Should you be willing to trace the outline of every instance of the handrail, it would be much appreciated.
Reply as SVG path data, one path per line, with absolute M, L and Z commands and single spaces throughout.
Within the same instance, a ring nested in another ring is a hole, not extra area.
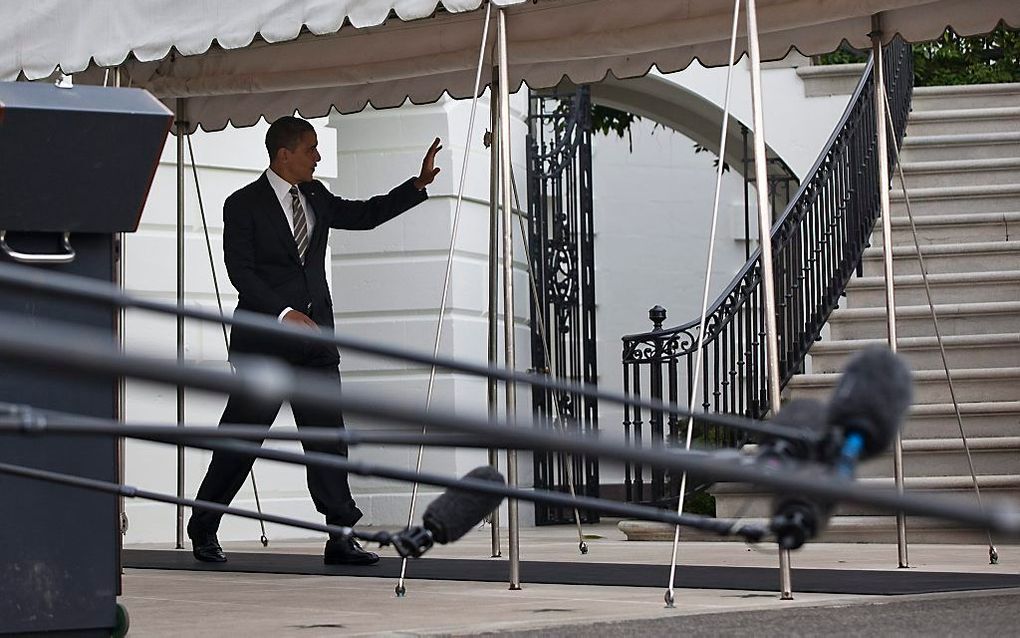
M 826 157 L 839 137 L 856 107 L 862 93 L 871 79 L 873 60 L 869 57 L 864 71 L 844 112 L 818 157 L 807 174 L 811 176 L 802 183 L 782 214 L 773 224 L 770 233 L 773 242 L 777 241 L 782 227 L 787 224 L 797 203 L 812 186 L 812 177 L 818 174 Z M 711 315 L 718 311 L 726 298 L 734 291 L 751 269 L 756 267 L 761 256 L 759 247 L 754 250 L 750 257 L 733 278 L 730 284 L 714 301 L 706 312 Z M 644 339 L 669 333 L 678 332 L 699 326 L 700 316 L 684 324 L 674 327 L 622 336 L 624 342 Z
M 821 331 L 854 272 L 861 272 L 862 256 L 879 213 L 873 91 L 873 60 L 869 60 L 848 105 L 801 186 L 770 230 L 774 255 L 781 388 L 802 369 L 810 345 L 820 337 Z M 623 336 L 624 391 L 680 403 L 684 396 L 693 409 L 698 403 L 704 411 L 740 414 L 761 419 L 769 410 L 759 249 L 755 251 L 709 308 L 702 345 L 705 363 L 700 377 L 692 380 L 700 317 L 671 328 L 661 328 L 666 312 L 657 306 L 649 313 L 655 327 L 651 331 Z M 887 45 L 884 60 L 886 81 L 896 132 L 894 143 L 902 142 L 913 88 L 911 46 L 898 39 Z M 681 424 L 677 418 L 628 406 L 624 411 L 625 438 L 629 441 L 649 437 L 653 443 L 675 443 Z M 740 434 L 713 428 L 695 428 L 701 445 L 731 447 L 744 442 Z M 624 468 L 628 500 L 646 500 L 641 467 Z M 653 473 L 651 483 L 651 501 L 676 496 L 677 482 L 671 477 Z M 643 432 L 646 416 L 650 432 Z

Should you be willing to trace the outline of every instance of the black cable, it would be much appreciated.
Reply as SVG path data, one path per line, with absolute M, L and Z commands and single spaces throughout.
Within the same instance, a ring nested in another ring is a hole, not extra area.
M 800 469 L 774 472 L 736 460 L 678 450 L 636 448 L 625 445 L 612 445 L 588 436 L 556 432 L 544 427 L 529 427 L 521 423 L 476 418 L 434 408 L 426 412 L 418 406 L 403 405 L 391 397 L 372 396 L 365 393 L 337 393 L 335 385 L 315 375 L 304 374 L 275 361 L 261 358 L 253 359 L 233 374 L 190 364 L 179 365 L 151 357 L 130 356 L 118 353 L 107 335 L 43 320 L 27 321 L 20 316 L 0 313 L 0 356 L 35 366 L 89 374 L 124 375 L 174 385 L 183 385 L 247 397 L 253 400 L 292 400 L 411 425 L 427 424 L 431 427 L 484 436 L 491 435 L 512 437 L 518 445 L 596 455 L 621 461 L 637 462 L 667 469 L 683 471 L 721 481 L 756 483 L 778 493 L 791 493 L 835 501 L 847 501 L 910 514 L 946 518 L 1014 536 L 1020 535 L 1020 511 L 1002 504 L 984 511 L 940 498 L 864 487 L 851 480 L 829 476 L 816 465 L 802 465 Z
M 396 360 L 406 361 L 509 382 L 523 383 L 553 391 L 579 394 L 588 398 L 623 405 L 631 405 L 770 437 L 783 438 L 811 444 L 818 443 L 813 434 L 778 425 L 737 416 L 693 411 L 657 400 L 643 399 L 597 389 L 588 385 L 559 381 L 540 374 L 512 371 L 493 365 L 470 363 L 443 356 L 434 356 L 395 346 L 373 342 L 348 335 L 318 332 L 282 324 L 261 314 L 238 310 L 231 317 L 221 316 L 199 307 L 170 304 L 154 300 L 133 297 L 114 287 L 97 280 L 7 263 L 0 263 L 0 287 L 50 292 L 57 295 L 128 308 L 134 308 L 210 322 L 219 322 L 256 331 L 270 337 L 343 347 L 349 350 Z
M 93 419 L 79 425 L 66 423 L 51 427 L 44 414 L 31 410 L 21 410 L 0 420 L 0 431 L 16 431 L 38 436 L 48 430 L 94 436 L 120 436 L 202 449 L 235 455 L 250 456 L 294 464 L 340 470 L 360 476 L 372 476 L 490 494 L 561 507 L 575 507 L 600 511 L 606 514 L 663 522 L 710 531 L 723 535 L 732 534 L 756 541 L 768 534 L 764 527 L 744 524 L 735 525 L 728 521 L 689 514 L 677 515 L 671 511 L 589 497 L 573 497 L 564 493 L 519 488 L 484 480 L 462 479 L 351 460 L 339 455 L 314 452 L 294 452 L 263 447 L 234 439 L 208 440 L 197 438 L 197 433 L 179 432 L 177 428 L 162 426 L 125 428 L 116 423 Z
M 347 527 L 303 521 L 298 519 L 236 508 L 209 501 L 196 500 L 145 490 L 129 485 L 76 476 L 35 468 L 0 462 L 0 474 L 7 474 L 19 477 L 56 483 L 89 490 L 110 493 L 129 498 L 138 498 L 216 512 L 341 536 L 352 537 L 382 545 L 390 545 L 393 534 L 383 531 L 369 533 L 359 532 Z

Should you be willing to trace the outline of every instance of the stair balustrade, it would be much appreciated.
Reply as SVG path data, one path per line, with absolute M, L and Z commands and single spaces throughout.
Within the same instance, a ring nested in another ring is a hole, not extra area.
M 803 183 L 771 229 L 774 260 L 780 387 L 803 369 L 805 358 L 855 272 L 860 275 L 863 254 L 880 213 L 877 147 L 875 126 L 873 60 L 869 61 L 843 115 Z M 702 347 L 703 361 L 700 377 L 694 378 L 700 317 L 673 328 L 662 328 L 667 312 L 658 305 L 649 312 L 653 330 L 623 337 L 622 355 L 624 391 L 637 397 L 657 399 L 707 412 L 730 413 L 757 419 L 765 418 L 769 408 L 760 253 L 757 249 L 708 310 Z M 884 75 L 896 133 L 889 145 L 902 143 L 914 85 L 911 46 L 897 38 L 883 49 Z M 681 446 L 685 444 L 687 420 L 627 405 L 622 420 L 627 445 Z M 625 466 L 625 500 L 663 505 L 678 497 L 680 476 L 638 465 Z M 740 432 L 696 422 L 693 433 L 695 444 L 702 448 L 737 447 L 749 441 Z M 688 479 L 688 493 L 704 489 L 705 484 L 694 477 Z

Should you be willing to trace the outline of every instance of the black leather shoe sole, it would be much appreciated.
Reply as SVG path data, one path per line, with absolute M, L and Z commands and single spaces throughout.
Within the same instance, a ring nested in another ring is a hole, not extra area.
M 379 562 L 379 557 L 374 554 L 367 554 L 363 556 L 359 555 L 324 555 L 323 560 L 324 564 L 329 565 L 358 565 L 362 566 L 373 565 Z
M 204 552 L 193 548 L 193 555 L 195 559 L 201 562 L 218 563 L 223 563 L 227 562 L 226 556 L 221 553 L 216 553 Z

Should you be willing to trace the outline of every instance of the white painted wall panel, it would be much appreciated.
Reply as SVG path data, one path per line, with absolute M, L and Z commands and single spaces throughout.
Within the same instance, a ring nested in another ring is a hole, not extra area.
M 431 353 L 463 159 L 469 163 L 441 354 L 481 363 L 486 357 L 489 160 L 481 138 L 489 123 L 488 100 L 481 98 L 473 136 L 465 145 L 471 102 L 450 100 L 380 112 L 370 110 L 317 123 L 323 160 L 318 169 L 334 193 L 357 199 L 379 194 L 417 173 L 427 145 L 437 136 L 442 137 L 441 172 L 424 205 L 371 232 L 334 232 L 331 239 L 331 281 L 339 331 Z M 669 308 L 669 326 L 696 317 L 700 303 L 714 172 L 709 154 L 694 154 L 691 140 L 645 121 L 635 125 L 632 153 L 626 140 L 596 136 L 594 158 L 599 370 L 602 388 L 620 391 L 620 335 L 650 328 L 646 310 L 657 303 Z M 232 311 L 236 298 L 221 263 L 222 199 L 257 176 L 266 167 L 263 123 L 253 128 L 195 135 L 194 142 L 206 212 L 226 310 Z M 138 233 L 127 237 L 127 291 L 173 302 L 175 285 L 176 192 L 173 138 L 167 145 Z M 841 111 L 846 97 L 805 99 L 793 68 L 771 68 L 764 73 L 768 141 L 798 173 L 807 169 Z M 342 367 L 346 388 L 424 404 L 429 369 L 420 365 L 380 360 L 345 351 Z M 713 290 L 719 291 L 743 262 L 743 181 L 732 171 L 725 176 Z M 303 469 L 260 460 L 255 467 L 265 510 L 320 521 L 308 497 Z M 187 176 L 186 248 L 188 301 L 215 308 L 210 271 L 190 167 Z M 410 486 L 392 481 L 358 477 L 351 480 L 368 524 L 403 525 Z M 126 461 L 127 483 L 173 493 L 175 486 L 174 448 L 129 441 Z M 175 357 L 175 320 L 131 312 L 125 330 L 128 350 Z M 485 413 L 485 381 L 442 371 L 437 378 L 434 404 L 465 413 Z M 175 389 L 130 381 L 127 396 L 128 419 L 169 423 L 175 421 Z M 171 542 L 174 534 L 174 508 L 129 501 L 131 525 L 126 542 Z M 517 369 L 530 368 L 527 283 L 522 241 L 514 221 Z M 187 358 L 227 369 L 219 326 L 187 323 Z M 426 469 L 458 476 L 485 462 L 485 451 L 428 449 L 423 460 Z M 525 98 L 521 94 L 513 99 L 513 165 L 521 196 L 525 196 Z M 191 423 L 213 424 L 218 419 L 226 397 L 189 391 L 186 414 Z M 693 68 L 674 79 L 721 104 L 723 71 Z M 416 449 L 367 447 L 354 450 L 356 460 L 413 468 Z M 260 534 L 256 522 L 225 519 L 220 538 L 253 540 Z M 192 497 L 209 459 L 207 452 L 188 452 L 186 478 L 188 495 Z M 603 404 L 600 427 L 608 437 L 622 436 L 620 410 Z M 749 114 L 745 75 L 736 75 L 734 112 Z M 309 533 L 270 525 L 270 538 L 309 537 Z M 532 484 L 532 460 L 522 453 L 520 461 L 521 484 Z M 518 413 L 528 416 L 531 403 L 527 388 L 518 388 Z M 395 426 L 349 415 L 350 426 L 388 428 Z M 242 488 L 235 505 L 254 509 L 250 484 Z M 620 469 L 608 463 L 602 466 L 603 482 L 619 481 Z M 294 427 L 289 408 L 283 408 L 276 427 Z M 530 524 L 533 508 L 521 507 L 523 523 Z M 424 489 L 421 509 L 436 489 Z

